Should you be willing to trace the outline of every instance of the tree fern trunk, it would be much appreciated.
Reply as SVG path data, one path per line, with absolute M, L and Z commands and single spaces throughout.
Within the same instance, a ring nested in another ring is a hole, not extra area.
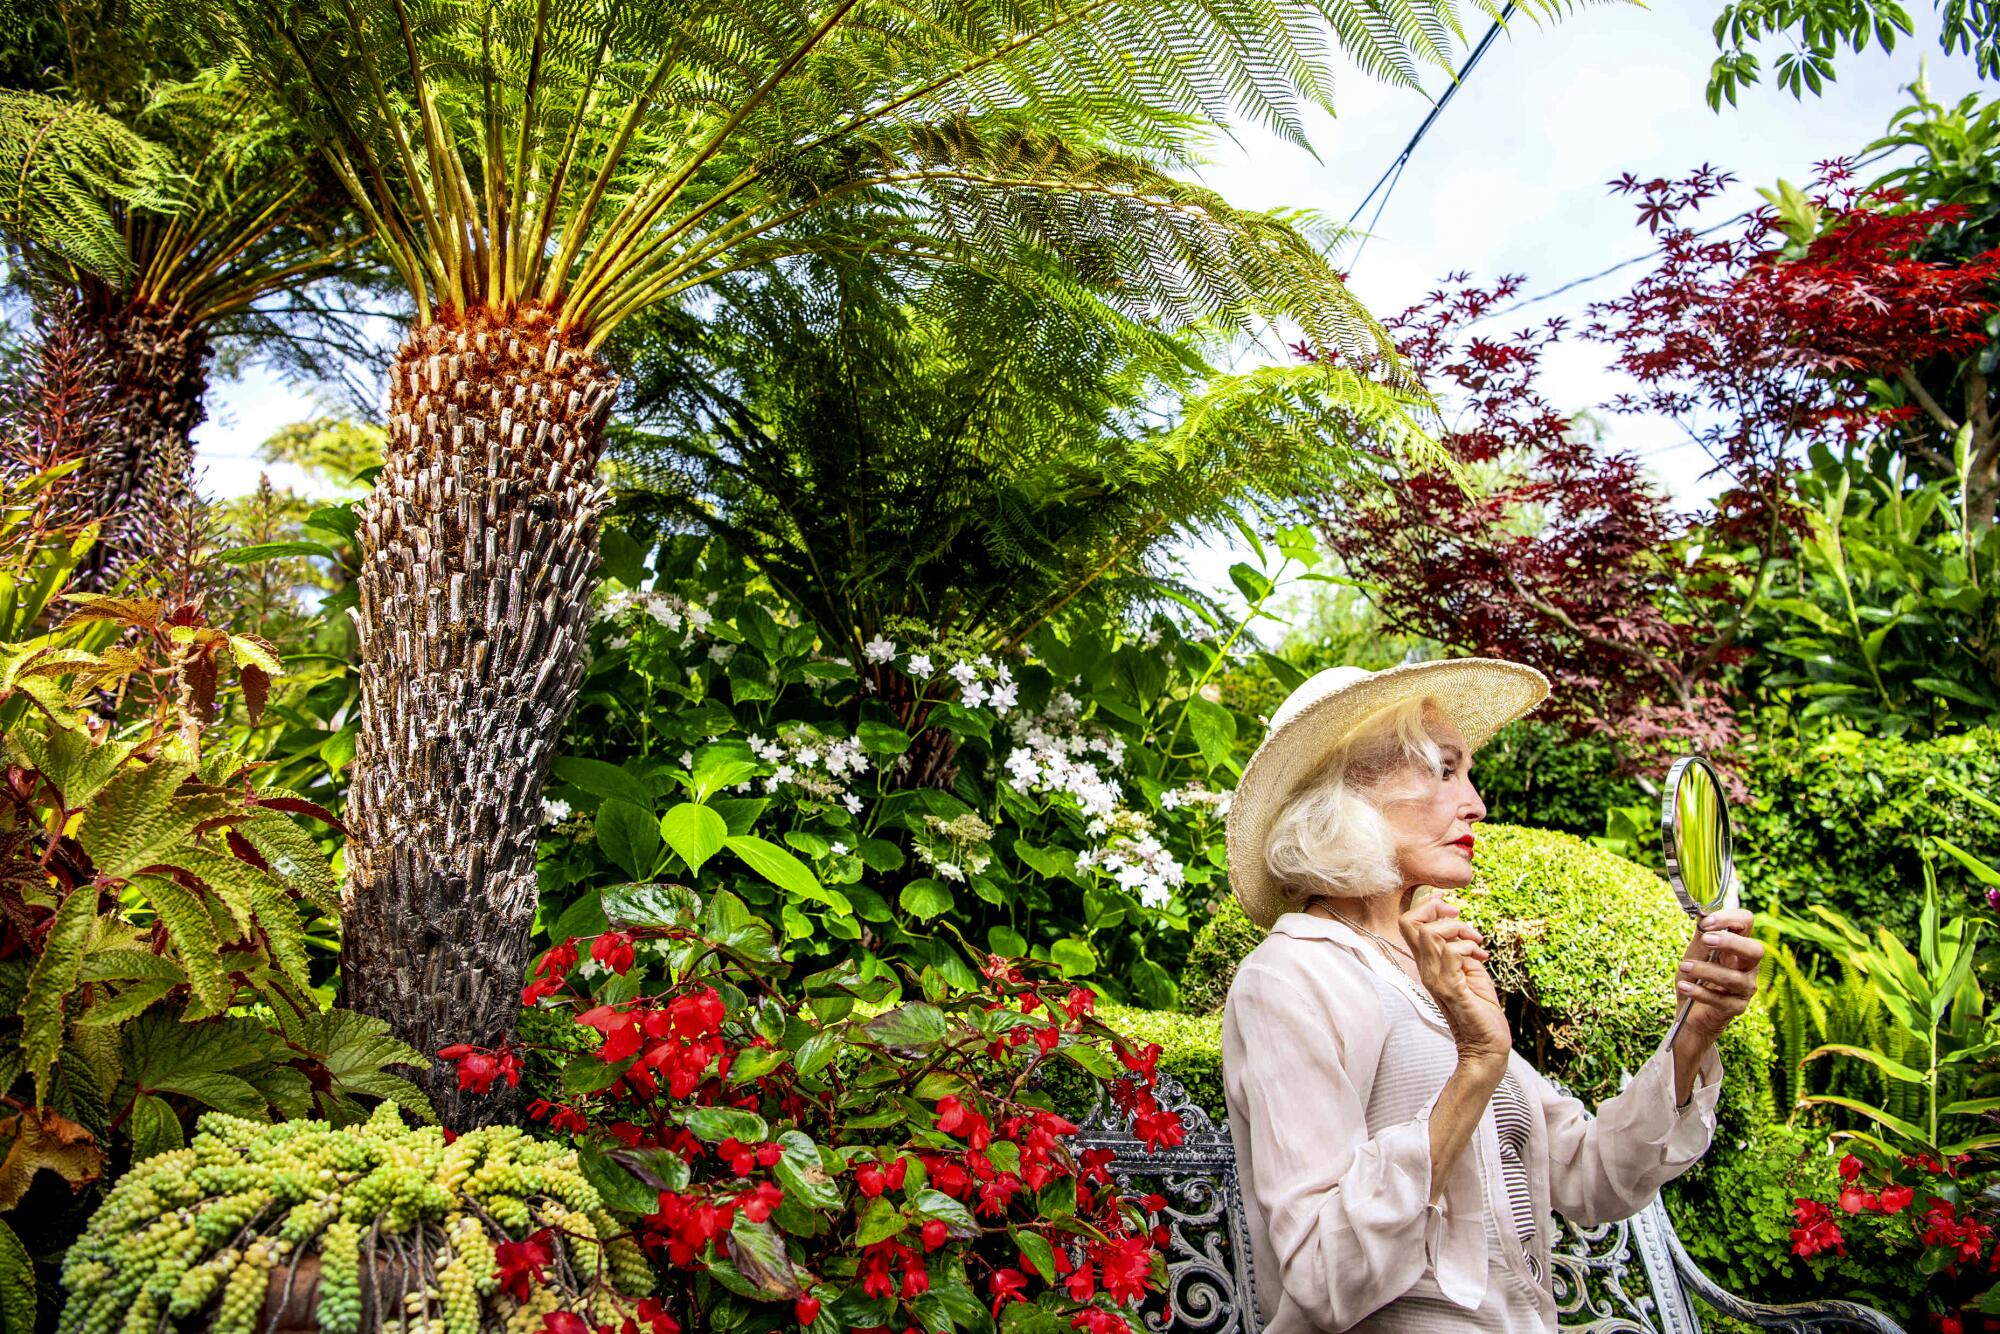
M 409 336 L 392 373 L 386 464 L 363 511 L 357 621 L 361 644 L 361 714 L 348 808 L 350 833 L 342 966 L 346 1003 L 390 1022 L 397 1035 L 428 1055 L 453 1042 L 498 1043 L 514 1029 L 536 901 L 535 849 L 544 780 L 579 684 L 602 491 L 596 476 L 606 416 L 617 383 L 599 361 L 556 342 L 544 312 L 529 310 L 506 322 L 474 316 L 459 326 L 431 325 Z M 458 1093 L 450 1066 L 437 1066 L 422 1080 L 448 1126 L 463 1127 L 510 1117 L 519 1099 Z
M 205 417 L 204 405 L 212 348 L 204 332 L 179 314 L 135 299 L 93 279 L 80 291 L 74 310 L 79 331 L 101 358 L 108 389 L 101 443 L 80 478 L 90 512 L 103 522 L 99 540 L 77 571 L 76 586 L 87 591 L 107 589 L 153 547 L 161 516 L 192 483 L 191 433 Z

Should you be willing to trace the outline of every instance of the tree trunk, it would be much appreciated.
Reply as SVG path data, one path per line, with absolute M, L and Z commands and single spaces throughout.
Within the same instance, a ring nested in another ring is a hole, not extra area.
M 535 855 L 544 781 L 580 683 L 602 489 L 595 475 L 616 378 L 598 361 L 555 340 L 547 313 L 530 307 L 506 321 L 476 313 L 460 324 L 425 326 L 407 338 L 392 373 L 386 463 L 362 512 L 358 608 L 361 713 L 348 807 L 347 886 L 341 963 L 346 1004 L 389 1021 L 398 1036 L 429 1056 L 450 1043 L 498 1044 L 515 1028 L 537 898 Z M 447 1126 L 457 1129 L 513 1118 L 518 1097 L 459 1093 L 450 1065 L 438 1064 L 421 1080 Z
M 75 309 L 78 328 L 103 359 L 108 388 L 103 439 L 82 480 L 89 510 L 103 524 L 98 541 L 78 569 L 73 586 L 86 592 L 107 590 L 153 548 L 163 516 L 193 484 L 191 433 L 205 417 L 204 400 L 212 349 L 206 333 L 180 315 L 139 300 L 92 279 L 79 292 Z

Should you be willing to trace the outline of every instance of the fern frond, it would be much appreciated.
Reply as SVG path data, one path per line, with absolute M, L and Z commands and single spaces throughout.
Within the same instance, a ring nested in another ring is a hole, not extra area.
M 181 206 L 186 184 L 167 149 L 138 134 L 114 117 L 85 104 L 30 92 L 0 90 L 0 230 L 12 244 L 46 250 L 115 284 L 130 279 L 134 265 L 112 211 L 114 205 L 170 213 Z

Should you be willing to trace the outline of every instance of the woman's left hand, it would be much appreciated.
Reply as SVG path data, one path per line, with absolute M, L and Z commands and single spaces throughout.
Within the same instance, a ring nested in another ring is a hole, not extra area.
M 1747 1009 L 1756 992 L 1758 970 L 1766 948 L 1750 935 L 1755 914 L 1743 908 L 1724 908 L 1704 916 L 1680 966 L 1675 990 L 1681 1001 L 1693 1000 L 1684 1029 L 1712 1043 L 1725 1027 Z

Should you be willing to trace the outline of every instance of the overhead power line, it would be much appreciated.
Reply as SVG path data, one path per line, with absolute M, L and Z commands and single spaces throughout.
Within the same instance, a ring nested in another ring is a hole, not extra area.
M 1353 224 L 1380 190 L 1382 197 L 1351 263 L 1357 261 L 1402 174 L 1418 147 L 1501 32 L 1516 9 L 1516 0 L 1509 0 L 1501 13 L 1469 54 L 1463 65 L 1399 154 L 1389 165 L 1350 215 L 1349 224 Z
M 1359 258 L 1395 187 L 1418 147 L 1497 37 L 1517 7 L 1517 0 L 1508 0 L 1501 13 L 1469 54 L 1449 85 L 1402 149 L 1351 213 L 1348 222 L 1350 228 L 1380 191 L 1381 197 L 1360 244 L 1349 262 L 1350 268 Z M 1232 371 L 1249 346 L 1259 345 L 1276 324 L 1276 317 L 1270 317 L 1255 338 L 1238 350 L 1231 360 Z

